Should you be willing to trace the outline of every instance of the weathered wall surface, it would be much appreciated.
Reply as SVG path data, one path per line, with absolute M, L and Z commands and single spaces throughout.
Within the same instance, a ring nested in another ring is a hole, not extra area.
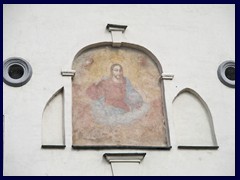
M 3 84 L 4 141 L 4 175 L 112 175 L 110 165 L 103 159 L 102 154 L 109 152 L 147 152 L 146 158 L 131 172 L 136 175 L 235 175 L 235 89 L 226 87 L 217 78 L 217 67 L 225 60 L 235 60 L 235 5 L 3 5 L 3 60 L 12 57 L 22 57 L 30 63 L 33 69 L 33 74 L 31 79 L 26 85 L 16 88 Z M 71 78 L 61 76 L 61 68 L 71 69 L 73 59 L 77 52 L 86 46 L 94 43 L 111 41 L 111 35 L 105 28 L 108 23 L 129 25 L 124 34 L 124 42 L 141 45 L 151 51 L 159 60 L 165 73 L 173 73 L 175 78 L 171 81 L 165 80 L 165 92 L 170 134 L 172 149 L 168 151 L 150 150 L 72 150 L 71 103 Z M 174 124 L 172 103 L 175 96 L 184 88 L 194 89 L 208 105 L 212 115 L 219 147 L 219 150 L 177 150 L 176 131 Z M 41 149 L 42 136 L 41 131 L 43 110 L 46 104 L 53 94 L 64 85 L 65 91 L 64 101 L 65 105 L 65 136 L 66 148 L 62 150 Z M 124 174 L 124 170 L 129 170 L 129 163 L 120 167 L 116 166 L 117 170 Z

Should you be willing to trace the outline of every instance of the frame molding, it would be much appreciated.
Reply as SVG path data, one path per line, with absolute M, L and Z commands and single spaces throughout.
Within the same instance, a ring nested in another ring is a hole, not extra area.
M 103 156 L 107 162 L 112 163 L 139 163 L 139 165 L 144 158 L 146 154 L 147 153 L 105 153 Z
M 165 119 L 166 133 L 167 144 L 166 147 L 156 146 L 153 147 L 149 146 L 101 146 L 84 146 L 72 145 L 73 150 L 74 149 L 146 149 L 165 150 L 170 150 L 172 146 L 171 147 L 169 128 L 167 111 L 166 106 L 164 82 L 163 78 L 160 78 L 160 80 L 158 83 L 162 91 L 161 91 L 163 99 L 163 111 Z M 162 75 L 163 73 L 162 67 L 157 57 L 150 51 L 144 47 L 139 45 L 129 43 L 125 42 L 121 42 L 121 47 L 129 48 L 132 49 L 140 51 L 144 53 L 150 57 L 150 58 L 157 67 L 159 74 Z M 83 53 L 94 48 L 96 48 L 104 46 L 108 46 L 112 47 L 112 42 L 98 42 L 100 43 L 91 44 L 87 46 L 86 46 L 79 51 L 77 53 L 74 58 L 72 62 L 72 66 L 74 61 Z M 174 76 L 170 75 L 171 79 L 172 78 Z

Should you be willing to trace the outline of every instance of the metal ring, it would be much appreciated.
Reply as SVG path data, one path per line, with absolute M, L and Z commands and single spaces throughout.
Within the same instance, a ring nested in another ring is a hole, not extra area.
M 227 68 L 231 67 L 235 69 L 235 62 L 230 60 L 231 61 L 226 61 L 222 63 L 219 65 L 217 73 L 218 75 L 219 80 L 225 85 L 229 87 L 234 88 L 235 86 L 235 79 L 233 80 L 230 79 L 226 77 L 226 76 L 225 72 Z
M 25 60 L 21 58 L 17 57 L 12 57 L 5 60 L 4 59 L 3 66 L 3 81 L 8 85 L 15 87 L 19 87 L 25 85 L 30 79 L 32 75 L 32 69 L 30 64 Z M 23 74 L 19 76 L 21 77 L 15 78 L 11 77 L 9 73 L 10 69 L 14 67 L 12 66 L 20 66 L 23 70 Z

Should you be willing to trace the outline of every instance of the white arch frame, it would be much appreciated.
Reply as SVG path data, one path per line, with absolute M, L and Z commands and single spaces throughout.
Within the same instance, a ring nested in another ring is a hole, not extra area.
M 178 146 L 179 149 L 218 149 L 219 147 L 217 142 L 216 133 L 215 135 L 214 125 L 212 117 L 211 112 L 207 104 L 199 94 L 194 90 L 190 88 L 185 88 L 181 90 L 180 90 L 174 98 L 172 102 L 172 105 L 174 102 L 182 93 L 187 92 L 195 96 L 202 104 L 207 112 L 207 113 L 209 117 L 209 123 L 212 137 L 213 143 L 213 145 L 211 146 L 201 146 L 203 145 L 195 146 L 179 145 Z
M 166 105 L 165 96 L 165 92 L 163 78 L 162 80 L 161 76 L 163 72 L 162 67 L 160 63 L 154 54 L 150 51 L 144 47 L 139 45 L 123 42 L 122 43 L 120 48 L 123 47 L 130 48 L 141 51 L 147 55 L 153 60 L 156 65 L 160 75 L 159 80 L 159 85 L 162 91 L 161 91 L 163 99 L 163 110 L 164 116 L 166 119 L 165 123 L 166 127 L 166 131 L 167 145 L 166 147 L 158 147 L 160 148 L 152 147 L 154 148 L 148 147 L 138 147 L 137 149 L 171 149 L 170 137 L 168 119 Z M 83 52 L 84 52 L 91 49 L 103 46 L 111 46 L 112 48 L 112 42 L 101 42 L 92 44 L 86 46 L 77 52 L 77 53 L 74 57 L 73 61 L 72 62 L 72 67 L 74 62 Z M 113 146 L 108 148 L 113 149 L 118 149 L 123 147 L 115 147 Z M 100 147 L 94 147 L 95 149 L 97 148 L 102 149 L 107 147 L 103 147 L 99 146 Z M 136 149 L 135 147 L 127 147 L 127 149 Z M 78 147 L 72 146 L 74 148 L 78 149 Z M 84 148 L 81 145 L 81 149 L 85 149 Z M 86 149 L 90 149 L 87 147 L 85 147 Z M 125 149 L 124 146 L 123 149 Z

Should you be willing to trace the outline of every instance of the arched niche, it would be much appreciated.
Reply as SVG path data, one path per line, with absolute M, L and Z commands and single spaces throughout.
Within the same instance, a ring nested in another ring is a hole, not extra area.
M 189 88 L 185 88 L 179 92 L 173 101 L 173 116 L 176 133 L 177 141 L 179 148 L 208 148 L 213 149 L 218 148 L 217 142 L 214 130 L 213 122 L 211 113 L 207 105 L 204 100 L 200 96 L 200 95 L 193 90 Z
M 44 148 L 65 147 L 64 118 L 64 89 L 60 88 L 48 101 L 44 109 L 42 119 L 42 147 Z
M 146 149 L 150 148 L 159 149 L 170 149 L 170 144 L 167 117 L 164 92 L 164 85 L 160 77 L 162 73 L 162 68 L 158 60 L 150 51 L 143 47 L 137 45 L 126 43 L 122 43 L 122 47 L 116 48 L 112 47 L 112 42 L 104 42 L 87 46 L 77 53 L 73 61 L 72 68 L 76 73 L 72 80 L 72 102 L 73 148 L 121 148 Z M 115 68 L 120 71 L 120 75 L 114 75 Z

